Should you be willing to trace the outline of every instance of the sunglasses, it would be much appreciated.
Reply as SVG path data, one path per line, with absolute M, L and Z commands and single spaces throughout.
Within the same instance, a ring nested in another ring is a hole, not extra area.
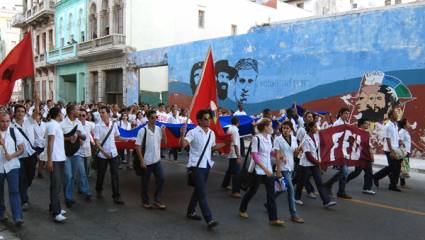
M 85 114 L 81 114 L 78 116 L 82 117 L 86 117 L 86 115 Z
M 206 117 L 202 118 L 202 120 L 206 121 L 210 121 L 210 118 L 204 118 Z
M 158 116 L 151 116 L 150 119 L 158 119 Z

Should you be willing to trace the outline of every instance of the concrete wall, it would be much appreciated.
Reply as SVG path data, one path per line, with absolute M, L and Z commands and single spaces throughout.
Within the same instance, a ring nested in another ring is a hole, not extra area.
M 87 0 L 61 0 L 56 6 L 55 11 L 56 47 L 61 48 L 61 38 L 65 39 L 64 40 L 64 46 L 68 45 L 67 42 L 71 40 L 70 36 L 73 35 L 76 42 L 82 42 L 81 32 L 84 32 L 85 39 L 87 40 Z
M 147 53 L 146 59 L 166 59 L 169 70 L 169 102 L 188 106 L 197 81 L 198 63 L 204 60 L 208 47 L 212 46 L 217 71 L 222 72 L 218 76 L 218 93 L 221 106 L 235 110 L 237 101 L 244 102 L 247 111 L 252 114 L 260 112 L 264 108 L 281 109 L 286 108 L 295 102 L 315 111 L 329 111 L 335 114 L 341 106 L 349 106 L 353 111 L 353 118 L 361 116 L 380 120 L 386 117 L 388 112 L 397 102 L 401 104 L 406 116 L 412 123 L 417 122 L 418 130 L 413 132 L 417 141 L 425 140 L 425 119 L 421 116 L 425 115 L 425 41 L 425 4 L 421 3 L 323 18 L 316 18 L 300 21 L 289 22 L 256 29 L 251 33 L 239 36 L 215 39 L 174 46 L 163 49 L 135 53 L 132 60 L 139 66 L 153 63 L 141 61 Z M 367 73 L 364 82 L 367 86 L 359 91 L 362 78 Z
M 64 101 L 65 103 L 70 102 L 80 102 L 85 100 L 85 92 L 87 77 L 87 63 L 74 63 L 72 64 L 60 65 L 56 66 L 56 90 L 57 98 L 56 96 L 57 101 Z M 71 78 L 75 79 L 75 84 L 73 87 L 69 86 L 66 80 Z M 69 98 L 66 96 L 74 96 L 76 97 Z

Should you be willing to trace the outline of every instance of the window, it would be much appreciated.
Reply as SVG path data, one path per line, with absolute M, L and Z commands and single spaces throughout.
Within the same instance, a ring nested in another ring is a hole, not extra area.
M 385 5 L 387 6 L 391 5 L 391 0 L 385 0 Z
M 237 33 L 237 25 L 233 24 L 231 26 L 231 35 L 236 35 Z
M 85 33 L 83 30 L 81 33 L 81 39 L 80 37 L 82 43 L 83 42 L 85 41 Z
M 299 8 L 304 8 L 304 3 L 302 2 L 298 3 L 295 5 Z
M 357 8 L 357 3 L 352 3 L 352 8 L 355 9 Z
M 73 38 L 72 33 L 72 26 L 73 18 L 72 20 L 73 16 L 71 12 L 69 15 L 68 22 L 68 30 L 67 28 L 69 36 L 69 40 L 71 43 Z
M 403 2 L 400 0 L 395 0 L 395 4 L 401 4 Z
M 53 50 L 54 46 L 53 43 L 54 45 L 53 40 L 53 30 L 51 30 L 53 29 L 49 30 L 49 36 L 48 34 L 49 38 L 48 38 L 49 40 L 49 50 Z
M 198 13 L 198 27 L 201 28 L 205 28 L 205 11 L 203 10 L 199 10 Z
M 38 34 L 36 37 L 36 53 L 37 55 L 40 54 L 40 37 Z

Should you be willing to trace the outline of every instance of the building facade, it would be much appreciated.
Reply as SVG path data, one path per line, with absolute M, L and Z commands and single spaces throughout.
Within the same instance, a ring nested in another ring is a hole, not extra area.
M 35 82 L 33 78 L 27 78 L 22 80 L 22 85 L 24 96 L 27 98 L 32 98 L 33 91 L 37 92 L 42 100 L 53 99 L 55 95 L 55 66 L 47 62 L 47 56 L 49 51 L 55 47 L 54 16 L 54 11 L 55 1 L 49 0 L 22 0 L 23 12 L 15 15 L 12 21 L 12 26 L 21 28 L 21 33 L 22 35 L 28 31 L 32 31 L 33 49 L 35 72 Z

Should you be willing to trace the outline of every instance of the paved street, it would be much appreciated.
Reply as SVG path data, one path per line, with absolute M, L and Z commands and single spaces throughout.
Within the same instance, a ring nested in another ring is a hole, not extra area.
M 110 198 L 109 178 L 106 182 L 105 200 L 94 200 L 89 204 L 77 195 L 76 199 L 77 203 L 72 209 L 67 209 L 68 221 L 63 224 L 52 223 L 48 210 L 48 179 L 36 180 L 30 192 L 31 201 L 31 210 L 25 213 L 25 223 L 18 233 L 19 238 L 26 240 L 67 239 L 113 240 L 120 239 L 240 239 L 316 239 L 395 239 L 423 240 L 425 221 L 425 175 L 415 174 L 407 181 L 411 188 L 400 193 L 389 192 L 386 188 L 387 180 L 381 181 L 381 186 L 376 196 L 366 196 L 361 193 L 362 176 L 350 183 L 347 188 L 349 194 L 353 196 L 354 200 L 338 200 L 338 204 L 335 208 L 327 210 L 322 207 L 320 201 L 304 198 L 305 206 L 298 207 L 300 214 L 306 219 L 306 224 L 295 224 L 289 221 L 289 214 L 285 195 L 280 196 L 278 203 L 279 216 L 286 221 L 286 227 L 270 227 L 263 204 L 266 198 L 263 186 L 248 207 L 250 218 L 246 220 L 239 219 L 238 212 L 239 200 L 228 197 L 228 192 L 219 189 L 226 163 L 223 159 L 217 158 L 216 165 L 210 175 L 208 197 L 214 215 L 221 224 L 215 229 L 207 230 L 205 222 L 193 222 L 185 218 L 186 205 L 190 196 L 191 189 L 185 185 L 185 173 L 184 161 L 175 162 L 163 161 L 166 174 L 166 182 L 163 200 L 168 206 L 168 210 L 145 210 L 140 205 L 140 181 L 132 171 L 121 169 L 121 192 L 126 204 L 122 206 L 115 206 Z M 91 178 L 91 185 L 93 190 L 95 178 Z M 328 178 L 333 171 L 329 171 L 324 178 Z M 183 161 L 184 155 L 179 156 Z

